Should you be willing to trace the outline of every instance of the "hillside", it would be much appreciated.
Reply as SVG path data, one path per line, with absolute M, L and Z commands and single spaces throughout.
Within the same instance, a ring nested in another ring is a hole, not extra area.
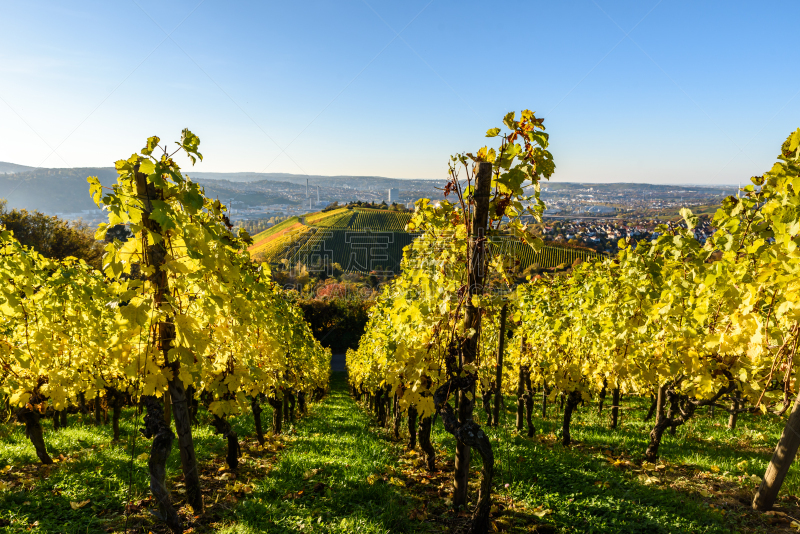
M 388 271 L 399 273 L 404 248 L 420 234 L 406 232 L 405 227 L 411 218 L 412 213 L 360 208 L 341 208 L 328 212 L 313 213 L 303 217 L 293 217 L 253 237 L 254 243 L 248 250 L 254 255 L 260 255 L 265 262 L 276 263 L 286 260 L 291 264 L 302 264 L 313 267 L 336 262 L 346 271 L 365 273 L 373 271 Z M 493 247 L 510 251 L 519 259 L 521 270 L 535 264 L 544 269 L 553 268 L 565 263 L 571 263 L 579 258 L 584 260 L 597 254 L 584 250 L 547 246 L 537 253 L 529 246 L 517 240 L 509 238 L 494 242 Z
M 0 174 L 23 172 L 30 171 L 34 170 L 34 167 L 32 167 L 6 162 L 0 162 Z
M 444 180 L 438 179 L 419 179 L 391 178 L 376 176 L 339 175 L 333 176 L 283 173 L 260 173 L 238 172 L 234 173 L 216 172 L 195 172 L 190 174 L 195 178 L 205 180 L 223 180 L 235 182 L 277 182 L 290 183 L 305 187 L 306 183 L 312 186 L 329 186 L 333 183 L 338 184 L 344 184 L 354 189 L 385 189 L 390 188 L 427 187 L 432 184 L 443 186 Z
M 444 182 L 440 180 L 394 179 L 372 176 L 338 176 L 296 175 L 285 173 L 208 173 L 187 169 L 187 175 L 204 187 L 207 197 L 217 198 L 231 207 L 233 220 L 250 220 L 269 219 L 275 216 L 299 215 L 334 201 L 345 203 L 356 201 L 378 203 L 385 201 L 407 204 L 420 198 L 441 199 Z M 675 212 L 682 207 L 717 205 L 723 197 L 736 193 L 736 189 L 722 186 L 687 186 L 656 184 L 546 182 L 540 195 L 548 207 L 548 215 L 555 217 L 605 217 L 609 214 L 592 212 L 605 209 L 628 218 L 651 218 L 667 210 Z M 70 219 L 80 217 L 87 221 L 99 221 L 105 217 L 90 198 L 86 176 L 97 176 L 104 186 L 116 182 L 116 173 L 112 167 L 59 168 L 33 168 L 0 161 L 0 198 L 5 198 L 11 208 L 24 208 Z M 394 189 L 392 201 L 388 198 L 389 189 Z M 397 227 L 383 230 L 401 230 L 404 223 Z
M 6 198 L 11 207 L 38 210 L 48 214 L 71 214 L 87 210 L 100 212 L 89 194 L 89 187 L 86 180 L 90 176 L 97 176 L 103 185 L 109 186 L 116 182 L 117 174 L 113 167 L 56 169 L 42 168 L 36 169 L 10 164 L 0 164 L 0 198 Z M 219 179 L 207 179 L 186 173 L 204 187 L 206 195 L 212 198 L 218 198 L 226 202 L 235 201 L 237 206 L 280 203 L 287 204 L 296 204 L 290 193 L 298 197 L 305 192 L 305 187 L 290 183 L 274 182 L 242 183 Z
M 310 199 L 320 198 L 324 202 L 358 200 L 376 202 L 385 201 L 389 187 L 398 189 L 401 200 L 412 201 L 418 198 L 438 198 L 442 180 L 410 180 L 357 176 L 311 176 L 280 173 L 219 173 L 197 172 L 187 168 L 186 175 L 203 186 L 208 197 L 217 198 L 232 207 L 235 218 L 268 218 L 278 212 L 295 214 L 307 208 Z M 103 185 L 109 186 L 116 181 L 117 174 L 113 167 L 55 168 L 35 168 L 0 161 L 0 198 L 5 198 L 11 208 L 23 208 L 72 218 L 78 216 L 89 219 L 102 216 L 90 196 L 86 177 L 97 176 Z
M 47 169 L 41 168 L 23 172 L 0 174 L 0 198 L 7 198 L 10 208 L 24 208 L 30 210 L 38 210 L 48 214 L 73 213 L 88 210 L 101 213 L 89 194 L 87 176 L 97 176 L 103 185 L 109 186 L 116 181 L 117 173 L 113 168 L 91 168 Z

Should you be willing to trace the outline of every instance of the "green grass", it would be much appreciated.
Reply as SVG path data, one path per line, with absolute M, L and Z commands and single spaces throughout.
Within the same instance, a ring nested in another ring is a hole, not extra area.
M 309 418 L 299 423 L 295 442 L 282 454 L 279 461 L 269 475 L 255 483 L 252 499 L 240 503 L 233 512 L 237 520 L 220 531 L 227 533 L 282 532 L 371 533 L 404 532 L 409 528 L 406 512 L 407 506 L 397 487 L 387 484 L 368 484 L 368 476 L 382 472 L 388 466 L 397 466 L 397 460 L 392 445 L 370 430 L 370 418 L 357 408 L 348 394 L 342 373 L 334 373 L 331 393 Z M 295 499 L 281 499 L 286 493 L 302 491 L 305 496 Z M 314 494 L 313 489 L 318 483 L 325 484 L 325 489 Z M 315 469 L 320 471 L 306 479 Z
M 779 532 L 779 527 L 735 500 L 738 495 L 748 499 L 757 485 L 749 476 L 762 474 L 783 424 L 772 416 L 741 415 L 736 431 L 725 429 L 727 415 L 719 410 L 714 418 L 704 411 L 661 443 L 662 468 L 648 467 L 642 472 L 641 459 L 650 425 L 642 421 L 648 400 L 625 397 L 618 430 L 608 429 L 609 409 L 598 415 L 594 402 L 577 409 L 572 426 L 574 445 L 564 449 L 557 438 L 561 416 L 552 405 L 548 419 L 535 418 L 536 438 L 519 436 L 513 426 L 513 399 L 508 399 L 501 427 L 485 429 L 493 441 L 497 471 L 494 483 L 494 502 L 500 507 L 494 518 L 499 529 L 511 532 L 547 532 L 668 533 Z M 377 427 L 373 418 L 348 396 L 342 373 L 334 373 L 330 394 L 265 451 L 255 446 L 252 416 L 245 414 L 232 420 L 245 452 L 238 474 L 228 473 L 223 463 L 225 441 L 211 432 L 207 413 L 200 413 L 201 424 L 193 430 L 201 471 L 207 512 L 194 522 L 194 532 L 253 533 L 261 532 L 378 533 L 443 531 L 459 521 L 446 500 L 450 490 L 454 441 L 437 422 L 433 434 L 440 472 L 431 477 L 424 473 L 415 454 L 402 454 L 402 443 L 391 442 L 388 430 Z M 129 494 L 137 509 L 129 520 L 130 532 L 167 532 L 149 513 L 146 461 L 135 458 L 149 448 L 149 441 L 139 437 L 133 452 L 129 441 L 135 429 L 135 412 L 128 408 L 121 419 L 125 444 L 111 444 L 110 427 L 82 424 L 80 415 L 70 415 L 68 429 L 54 432 L 49 419 L 43 422 L 49 451 L 65 459 L 53 466 L 40 466 L 21 426 L 7 421 L 0 429 L 0 533 L 20 532 L 49 533 L 124 532 L 124 506 Z M 780 506 L 792 516 L 799 517 L 794 496 L 800 488 L 800 472 L 793 466 L 784 485 Z M 180 468 L 176 447 L 168 463 L 169 484 L 176 507 L 181 507 Z M 410 511 L 426 509 L 426 521 L 409 519 Z M 267 425 L 272 410 L 266 405 L 262 418 Z M 474 458 L 474 471 L 480 469 L 480 459 Z
M 243 443 L 244 456 L 236 480 L 216 481 L 224 467 L 225 443 L 221 437 L 213 435 L 205 413 L 200 414 L 201 424 L 193 429 L 196 450 L 201 467 L 206 513 L 195 525 L 195 532 L 224 532 L 229 533 L 282 532 L 379 533 L 407 531 L 405 501 L 394 485 L 367 483 L 368 476 L 397 463 L 394 446 L 370 430 L 369 417 L 357 408 L 347 394 L 342 372 L 334 375 L 332 392 L 319 404 L 310 406 L 310 414 L 290 428 L 276 455 L 257 450 L 250 413 L 233 419 L 233 426 Z M 70 415 L 68 429 L 53 432 L 50 420 L 43 421 L 48 450 L 56 456 L 63 454 L 67 459 L 50 467 L 40 466 L 22 426 L 10 423 L 3 425 L 0 440 L 0 468 L 11 464 L 11 471 L 0 475 L 0 480 L 13 482 L 16 486 L 0 491 L 0 532 L 65 533 L 124 532 L 123 512 L 128 493 L 131 459 L 131 447 L 112 444 L 110 426 L 83 424 L 79 415 Z M 142 511 L 129 519 L 130 532 L 167 532 L 164 526 L 153 520 L 146 508 L 149 493 L 146 460 L 133 459 L 131 502 L 146 501 Z M 175 442 L 168 464 L 168 482 L 176 508 L 182 506 L 180 488 L 180 462 Z M 134 410 L 125 410 L 121 423 L 122 436 L 130 438 L 134 429 Z M 138 437 L 135 456 L 149 450 L 149 440 Z M 271 419 L 271 409 L 265 405 L 262 419 L 266 426 Z M 236 491 L 235 484 L 245 485 L 246 491 Z M 78 504 L 91 501 L 75 510 L 69 502 Z
M 670 533 L 776 532 L 776 526 L 768 523 L 768 519 L 738 502 L 737 497 L 751 499 L 757 484 L 749 475 L 762 476 L 784 424 L 771 416 L 741 415 L 735 431 L 726 430 L 727 414 L 718 410 L 715 418 L 702 412 L 686 426 L 678 428 L 676 436 L 665 436 L 660 449 L 662 468 L 641 470 L 641 462 L 651 424 L 642 421 L 650 402 L 646 399 L 628 397 L 623 400 L 619 427 L 615 430 L 609 429 L 610 409 L 598 416 L 596 403 L 588 403 L 574 414 L 571 430 L 573 446 L 565 449 L 560 443 L 561 414 L 550 405 L 548 419 L 534 418 L 537 437 L 529 438 L 517 434 L 514 423 L 516 408 L 514 399 L 509 399 L 499 428 L 485 429 L 492 439 L 498 471 L 495 481 L 496 500 L 507 504 L 514 502 L 523 509 L 515 524 L 526 524 L 525 511 L 550 510 L 542 519 L 530 518 L 531 523 L 546 521 L 559 532 Z M 781 492 L 783 508 L 796 503 L 794 498 L 800 482 L 798 467 L 793 466 Z M 434 439 L 452 455 L 455 442 L 438 423 L 434 428 Z M 480 458 L 473 458 L 473 468 L 480 469 Z M 608 459 L 623 461 L 621 466 L 615 468 Z M 477 410 L 479 419 L 485 419 L 483 411 Z
M 50 420 L 43 422 L 48 449 L 53 456 L 66 455 L 68 460 L 53 466 L 41 466 L 24 432 L 24 426 L 9 424 L 4 425 L 0 445 L 0 466 L 12 466 L 3 476 L 3 481 L 18 484 L 13 488 L 0 492 L 0 532 L 100 532 L 108 521 L 103 510 L 122 511 L 127 492 L 130 461 L 130 449 L 111 445 L 110 427 L 96 427 L 82 424 L 79 416 L 69 415 L 69 428 L 56 432 L 51 431 Z M 134 460 L 135 473 L 131 495 L 141 498 L 146 490 L 146 481 L 143 475 L 146 470 L 145 462 Z M 121 423 L 122 431 L 129 436 L 133 428 L 130 409 Z M 91 502 L 76 510 L 71 509 L 70 502 L 81 502 L 86 500 Z M 144 452 L 145 440 L 139 439 L 137 453 Z M 201 432 L 198 437 L 202 443 L 207 432 Z

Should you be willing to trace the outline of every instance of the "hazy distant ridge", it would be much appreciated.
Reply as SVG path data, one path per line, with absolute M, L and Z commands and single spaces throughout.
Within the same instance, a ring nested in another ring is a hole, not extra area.
M 332 176 L 241 172 L 231 173 L 197 172 L 187 169 L 186 174 L 205 187 L 207 196 L 227 202 L 233 201 L 235 207 L 279 205 L 298 206 L 306 202 L 306 182 L 310 185 L 310 197 L 315 199 L 318 186 L 323 200 L 350 200 L 358 193 L 359 198 L 367 197 L 380 202 L 389 188 L 398 188 L 408 201 L 423 197 L 440 198 L 444 180 L 402 179 L 373 176 Z M 116 182 L 117 174 L 113 167 L 91 168 L 33 168 L 0 161 L 0 198 L 6 198 L 10 207 L 41 211 L 50 214 L 77 214 L 89 210 L 98 215 L 99 211 L 90 197 L 86 177 L 97 176 L 103 185 L 110 186 Z M 591 191 L 604 191 L 618 197 L 627 197 L 629 192 L 646 197 L 665 195 L 673 197 L 701 189 L 705 195 L 725 196 L 736 193 L 736 188 L 731 186 L 716 186 L 625 183 L 586 183 L 553 181 L 541 183 L 544 199 L 556 196 L 589 197 L 594 196 Z
M 33 170 L 36 168 L 27 166 L 4 162 L 0 162 L 0 174 L 11 173 L 23 172 Z
M 97 208 L 90 196 L 86 177 L 97 176 L 102 184 L 109 187 L 116 182 L 117 174 L 113 167 L 91 168 L 35 168 L 0 162 L 0 198 L 7 198 L 10 207 L 41 211 L 50 214 L 59 213 L 72 214 Z M 203 185 L 208 196 L 225 200 L 239 200 L 251 204 L 297 204 L 286 193 L 295 193 L 295 197 L 305 193 L 306 181 L 313 187 L 342 187 L 346 184 L 349 189 L 364 190 L 384 190 L 392 187 L 403 188 L 424 184 L 429 186 L 435 181 L 427 180 L 408 180 L 379 177 L 351 176 L 311 176 L 282 173 L 210 173 L 187 170 L 185 174 Z M 17 172 L 4 173 L 1 169 L 18 169 Z

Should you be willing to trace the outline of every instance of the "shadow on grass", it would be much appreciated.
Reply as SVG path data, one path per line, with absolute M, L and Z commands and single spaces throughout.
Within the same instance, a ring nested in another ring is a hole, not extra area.
M 334 373 L 330 396 L 310 407 L 311 413 L 286 430 L 288 446 L 277 454 L 269 470 L 266 465 L 267 455 L 252 450 L 236 482 L 252 485 L 252 493 L 243 494 L 218 483 L 209 508 L 212 518 L 194 531 L 250 534 L 257 532 L 302 532 L 361 533 L 412 532 L 431 526 L 407 519 L 414 490 L 387 484 L 380 475 L 398 466 L 397 449 L 348 395 L 343 373 Z M 509 514 L 515 528 L 530 528 L 534 523 L 549 523 L 559 532 L 660 533 L 714 533 L 758 530 L 757 521 L 732 508 L 724 514 L 709 506 L 711 500 L 661 484 L 643 485 L 633 472 L 615 469 L 598 453 L 610 447 L 616 455 L 627 452 L 635 461 L 643 452 L 650 425 L 641 421 L 647 408 L 647 399 L 625 398 L 620 429 L 607 429 L 607 412 L 599 416 L 591 403 L 577 411 L 572 432 L 579 446 L 568 450 L 550 440 L 520 438 L 512 427 L 513 402 L 507 402 L 504 425 L 487 431 L 492 438 L 498 470 L 494 485 L 497 503 L 523 505 L 521 514 Z M 70 427 L 55 433 L 45 421 L 46 441 L 53 452 L 67 456 L 68 461 L 49 468 L 39 465 L 21 426 L 6 426 L 0 444 L 0 470 L 7 464 L 13 466 L 0 479 L 14 486 L 0 492 L 0 532 L 120 532 L 130 476 L 133 501 L 148 496 L 146 460 L 134 459 L 131 473 L 131 443 L 111 445 L 111 426 L 82 425 L 80 416 L 70 416 Z M 742 416 L 737 432 L 724 431 L 724 413 L 714 418 L 701 414 L 674 437 L 667 436 L 662 446 L 663 458 L 671 465 L 689 464 L 701 470 L 713 465 L 731 471 L 744 459 L 748 462 L 748 471 L 759 475 L 770 454 L 764 445 L 781 433 L 779 425 L 765 418 Z M 201 424 L 193 429 L 196 451 L 205 471 L 213 475 L 222 464 L 226 445 L 223 438 L 213 434 L 208 414 L 200 413 Z M 241 439 L 250 445 L 254 440 L 254 423 L 249 412 L 230 421 Z M 540 437 L 559 430 L 559 415 L 551 409 L 551 419 L 535 421 Z M 452 457 L 454 441 L 437 423 L 433 440 Z M 134 411 L 126 408 L 121 421 L 123 436 L 129 438 L 137 427 Z M 180 475 L 180 460 L 175 448 L 168 464 L 168 477 L 174 483 Z M 763 450 L 742 450 L 735 445 L 762 433 L 758 446 Z M 137 520 L 138 529 L 164 531 L 145 514 Z M 139 437 L 133 457 L 148 451 L 149 441 Z M 273 410 L 265 405 L 262 420 L 267 429 Z M 798 485 L 794 467 L 787 483 Z M 75 510 L 69 504 L 90 501 Z M 540 519 L 530 514 L 537 509 L 544 516 Z M 697 440 L 712 437 L 712 443 Z
M 723 533 L 740 531 L 743 515 L 752 513 L 743 509 L 720 511 L 697 495 L 659 484 L 644 485 L 638 477 L 640 473 L 614 468 L 600 452 L 604 449 L 612 449 L 618 454 L 628 452 L 628 458 L 635 461 L 642 456 L 648 434 L 641 429 L 646 424 L 624 425 L 616 431 L 605 428 L 604 416 L 596 417 L 596 406 L 588 405 L 579 411 L 573 421 L 572 435 L 578 447 L 565 449 L 556 439 L 541 439 L 540 436 L 557 432 L 560 427 L 560 416 L 553 409 L 548 420 L 535 419 L 538 435 L 531 439 L 517 435 L 513 422 L 514 402 L 506 402 L 504 423 L 498 428 L 485 429 L 492 440 L 498 470 L 494 485 L 497 499 L 506 504 L 517 503 L 530 510 L 539 510 L 544 520 L 561 532 L 646 533 Z M 758 453 L 743 453 L 731 447 L 718 446 L 708 447 L 669 437 L 673 441 L 665 447 L 670 462 L 688 462 L 702 456 L 702 462 L 733 463 L 749 458 L 754 464 L 764 458 Z M 435 440 L 451 454 L 454 450 L 454 441 L 437 422 L 434 428 Z M 645 410 L 638 408 L 624 413 L 626 418 L 644 418 Z M 479 460 L 473 459 L 473 468 L 480 468 Z M 515 525 L 526 520 L 517 515 Z M 542 520 L 530 517 L 531 524 Z
M 231 523 L 221 532 L 316 532 L 367 533 L 410 532 L 413 526 L 407 518 L 408 504 L 396 487 L 382 482 L 370 484 L 367 477 L 379 473 L 388 465 L 398 465 L 389 444 L 371 431 L 369 418 L 359 410 L 348 394 L 343 373 L 333 373 L 330 395 L 312 409 L 312 413 L 295 425 L 294 442 L 280 454 L 278 462 L 267 476 L 255 481 L 251 498 L 238 504 L 233 511 Z

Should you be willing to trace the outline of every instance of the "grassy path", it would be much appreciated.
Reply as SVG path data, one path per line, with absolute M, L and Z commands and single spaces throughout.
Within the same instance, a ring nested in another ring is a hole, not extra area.
M 343 373 L 334 373 L 330 395 L 313 409 L 313 413 L 297 425 L 293 443 L 281 455 L 269 475 L 253 482 L 254 489 L 249 499 L 241 503 L 232 511 L 236 519 L 220 531 L 226 533 L 286 532 L 365 533 L 407 532 L 412 525 L 407 518 L 407 503 L 396 486 L 388 484 L 369 484 L 368 478 L 385 470 L 387 466 L 397 466 L 397 461 L 392 444 L 371 431 L 369 417 L 358 408 L 348 394 Z

